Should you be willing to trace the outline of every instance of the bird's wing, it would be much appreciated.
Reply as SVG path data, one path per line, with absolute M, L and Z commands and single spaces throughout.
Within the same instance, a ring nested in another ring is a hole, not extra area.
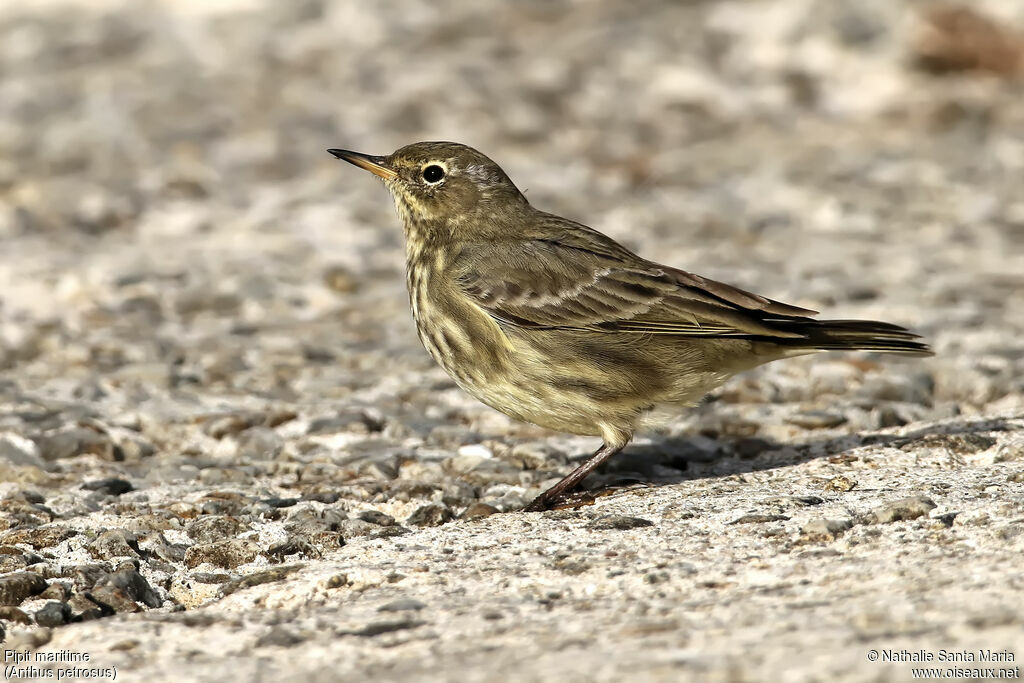
M 774 301 L 719 282 L 643 260 L 600 233 L 574 224 L 572 230 L 546 232 L 542 238 L 464 247 L 456 262 L 455 276 L 463 291 L 480 307 L 501 323 L 527 329 L 566 329 L 705 337 L 767 336 L 781 338 L 800 338 L 805 335 L 794 331 L 791 323 L 808 320 L 816 312 Z

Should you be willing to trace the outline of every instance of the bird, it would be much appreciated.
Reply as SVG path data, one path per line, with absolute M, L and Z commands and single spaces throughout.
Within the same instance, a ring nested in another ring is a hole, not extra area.
M 700 275 L 643 258 L 606 235 L 581 223 L 534 208 L 499 165 L 474 148 L 455 142 L 435 141 L 412 143 L 382 157 L 336 148 L 327 152 L 380 178 L 391 194 L 404 231 L 407 289 L 418 336 L 426 350 L 465 392 L 512 418 L 562 432 L 601 437 L 602 445 L 591 457 L 527 505 L 525 511 L 549 510 L 573 502 L 573 492 L 592 471 L 624 448 L 652 409 L 692 406 L 735 374 L 775 360 L 824 351 L 868 351 L 920 356 L 933 355 L 921 337 L 896 324 L 864 320 L 820 320 L 816 311 L 780 302 Z

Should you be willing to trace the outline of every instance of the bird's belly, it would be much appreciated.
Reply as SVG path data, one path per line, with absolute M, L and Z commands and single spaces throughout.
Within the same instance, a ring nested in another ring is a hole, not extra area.
M 597 403 L 579 394 L 577 387 L 553 385 L 545 360 L 526 342 L 506 335 L 490 316 L 467 307 L 457 314 L 441 313 L 435 307 L 420 305 L 415 313 L 417 331 L 421 342 L 431 356 L 464 391 L 483 403 L 515 419 L 560 431 L 598 436 L 604 411 Z
M 732 374 L 708 370 L 707 349 L 634 334 L 608 334 L 559 330 L 540 331 L 500 326 L 491 316 L 444 286 L 409 288 L 419 339 L 436 362 L 471 396 L 511 417 L 560 431 L 590 435 L 602 434 L 608 424 L 630 430 L 653 405 L 669 403 L 693 403 Z

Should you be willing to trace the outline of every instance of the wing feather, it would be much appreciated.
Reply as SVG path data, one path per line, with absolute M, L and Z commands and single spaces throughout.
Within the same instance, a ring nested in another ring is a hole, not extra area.
M 510 243 L 465 244 L 454 265 L 456 279 L 469 299 L 499 322 L 519 327 L 538 329 L 567 329 L 696 337 L 751 337 L 801 338 L 807 335 L 794 331 L 792 323 L 807 322 L 815 312 L 776 301 L 684 271 L 663 266 L 641 259 L 602 234 L 574 223 L 572 230 L 559 224 L 546 226 L 539 237 Z

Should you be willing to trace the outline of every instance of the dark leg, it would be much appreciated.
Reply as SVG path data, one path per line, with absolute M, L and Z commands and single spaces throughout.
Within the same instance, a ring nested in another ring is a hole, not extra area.
M 586 461 L 579 466 L 563 479 L 539 496 L 523 509 L 526 511 L 542 511 L 552 509 L 565 494 L 571 491 L 596 468 L 608 459 L 622 450 L 625 445 L 612 446 L 605 443 Z

